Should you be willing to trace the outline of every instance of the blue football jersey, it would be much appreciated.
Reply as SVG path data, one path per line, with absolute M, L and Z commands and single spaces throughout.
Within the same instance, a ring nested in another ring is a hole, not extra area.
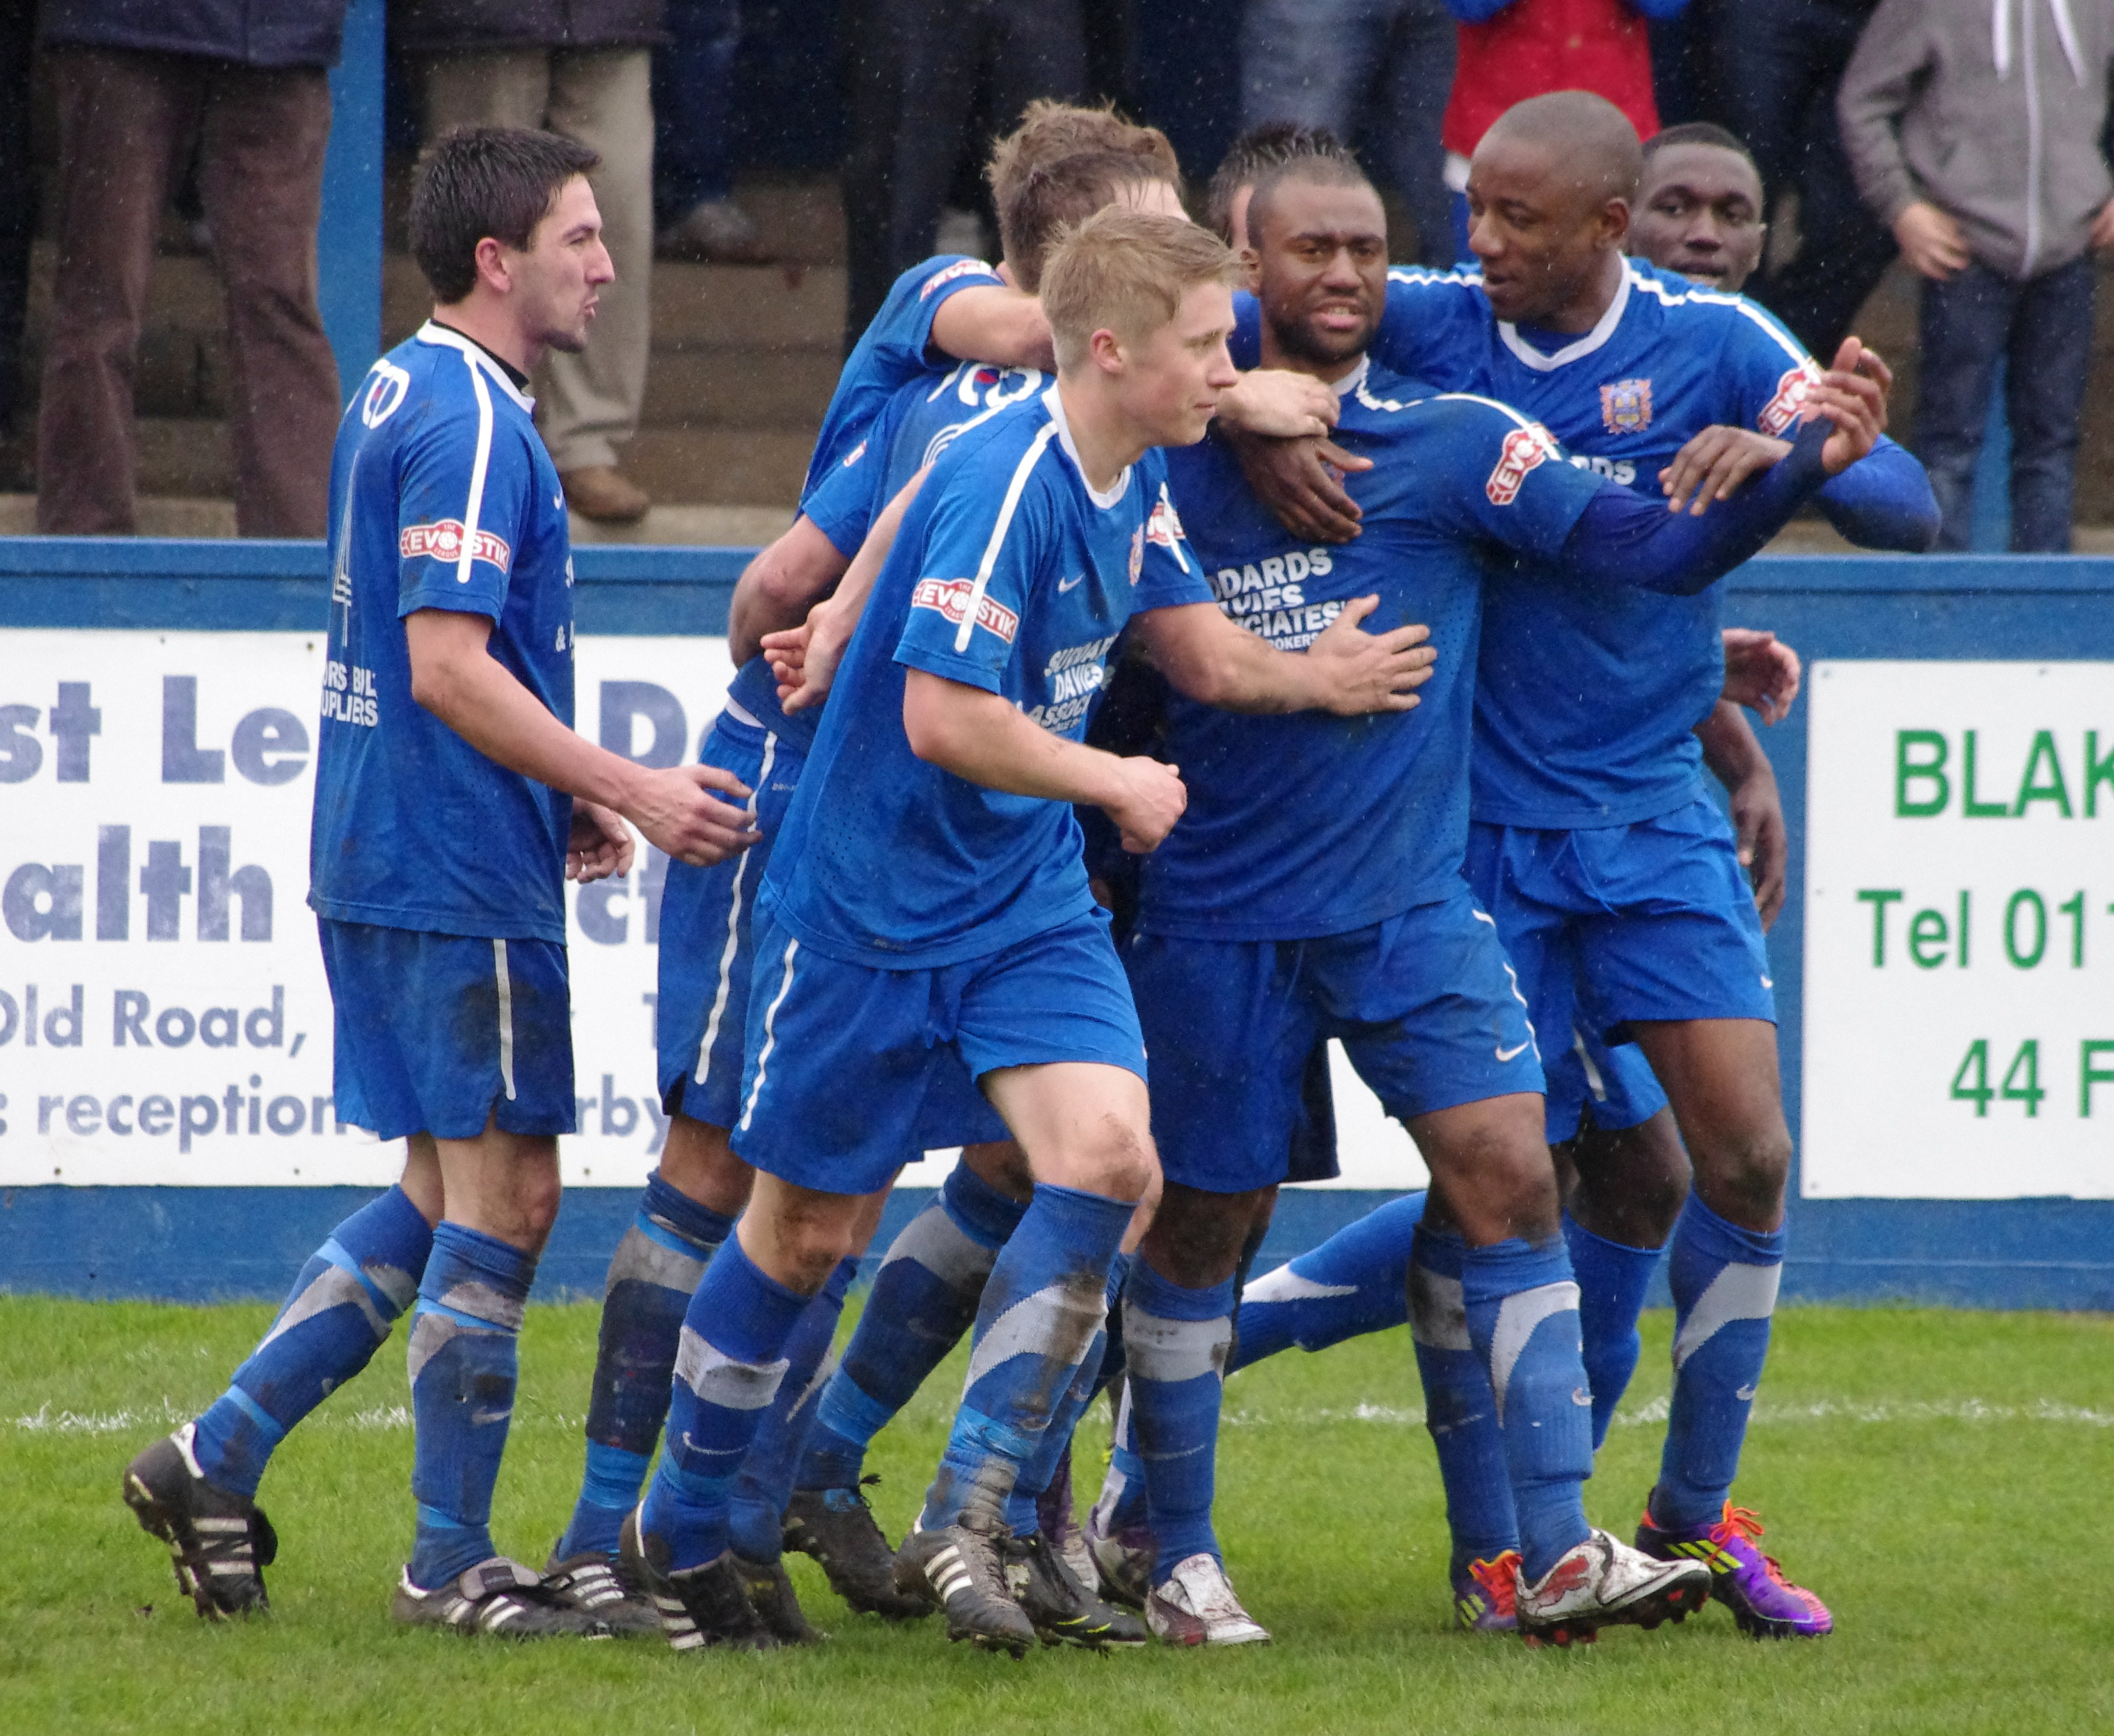
M 1306 545 L 1251 493 L 1233 453 L 1218 440 L 1169 454 L 1169 479 L 1192 553 L 1224 612 L 1282 651 L 1303 652 L 1350 598 L 1376 594 L 1380 606 L 1361 625 L 1375 634 L 1418 621 L 1429 625 L 1437 658 L 1414 711 L 1346 718 L 1311 711 L 1282 716 L 1239 716 L 1174 695 L 1169 699 L 1164 757 L 1178 766 L 1191 794 L 1186 814 L 1145 865 L 1139 928 L 1153 932 L 1226 940 L 1300 939 L 1350 932 L 1457 891 L 1468 825 L 1468 765 L 1479 624 L 1485 579 L 1520 560 L 1553 561 L 1601 481 L 1567 464 L 1544 433 L 1507 407 L 1480 397 L 1445 393 L 1370 364 L 1343 382 L 1336 440 L 1375 465 L 1348 481 L 1364 513 L 1362 534 L 1346 545 Z
M 830 402 L 803 486 L 801 503 L 865 437 L 870 424 L 895 392 L 925 373 L 947 371 L 952 359 L 933 355 L 930 332 L 937 310 L 949 297 L 968 288 L 1004 285 L 995 268 L 968 256 L 941 254 L 916 265 L 899 276 L 880 310 L 847 359 Z
M 810 493 L 802 510 L 843 555 L 854 556 L 874 521 L 908 481 L 961 434 L 1014 406 L 1039 396 L 1049 378 L 1036 369 L 1001 369 L 985 364 L 960 363 L 936 382 L 925 375 L 896 390 L 870 425 L 867 433 Z M 757 723 L 803 753 L 811 750 L 823 708 L 820 707 L 786 713 L 777 696 L 776 676 L 760 653 L 738 670 L 728 696 Z
M 413 699 L 405 616 L 426 608 L 478 613 L 492 621 L 488 652 L 567 727 L 574 719 L 573 579 L 563 489 L 532 419 L 532 404 L 488 353 L 462 335 L 431 322 L 375 364 L 340 424 L 331 482 L 332 604 L 311 841 L 312 907 L 332 919 L 465 936 L 565 941 L 563 868 L 572 798 L 491 761 Z
M 1606 315 L 1585 335 L 1540 332 L 1496 320 L 1475 269 L 1390 271 L 1386 312 L 1372 355 L 1393 370 L 1504 401 L 1547 428 L 1576 465 L 1651 497 L 1659 493 L 1659 473 L 1691 437 L 1714 423 L 1787 435 L 1819 370 L 1795 338 L 1759 305 L 1631 259 Z M 1472 813 L 1481 822 L 1552 828 L 1628 823 L 1675 810 L 1701 792 L 1700 748 L 1691 731 L 1710 711 L 1723 686 L 1717 585 L 1687 598 L 1563 580 L 1523 568 L 1494 579 L 1486 593 L 1476 714 Z M 1253 302 L 1242 297 L 1240 360 L 1252 360 L 1257 348 Z
M 1160 453 L 1149 452 L 1099 494 L 1082 475 L 1056 387 L 959 437 L 944 455 L 910 508 L 847 653 L 764 885 L 797 940 L 831 957 L 881 968 L 932 968 L 986 955 L 1091 910 L 1079 830 L 1069 804 L 989 790 L 921 760 L 911 750 L 901 718 L 907 670 L 914 668 L 1000 695 L 1051 733 L 1080 740 L 1101 689 L 1108 653 L 1135 610 L 1210 598 L 1194 560 L 1183 552 Z M 1173 556 L 1144 575 L 1148 542 Z

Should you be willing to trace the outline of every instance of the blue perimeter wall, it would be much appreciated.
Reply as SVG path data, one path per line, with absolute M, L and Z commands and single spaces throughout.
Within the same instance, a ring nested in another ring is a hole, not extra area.
M 1726 624 L 1773 628 L 1810 662 L 1824 657 L 2038 660 L 2114 659 L 2114 559 L 1967 557 L 1771 557 L 1754 561 L 1726 581 Z M 194 1301 L 237 1297 L 277 1299 L 329 1228 L 368 1196 L 348 1189 L 0 1189 L 0 1290 Z M 1800 1201 L 1794 1188 L 1786 1295 L 1810 1300 L 1910 1299 L 1989 1307 L 2114 1309 L 2114 1201 Z M 327 568 L 320 543 L 0 539 L 0 626 L 308 630 L 327 615 Z M 588 544 L 575 550 L 579 629 L 588 634 L 721 634 L 733 585 L 752 551 Z M 1789 895 L 1773 937 L 1787 1108 L 1796 1134 L 1801 1109 L 1805 710 L 1762 735 L 1779 777 L 1792 845 Z M 607 1257 L 636 1206 L 628 1189 L 576 1189 L 569 1193 L 539 1274 L 539 1294 L 598 1294 Z M 1263 1258 L 1272 1263 L 1307 1248 L 1390 1194 L 1352 1190 L 1291 1190 L 1284 1194 Z M 874 1244 L 878 1250 L 930 1195 L 925 1188 L 904 1188 L 892 1202 Z

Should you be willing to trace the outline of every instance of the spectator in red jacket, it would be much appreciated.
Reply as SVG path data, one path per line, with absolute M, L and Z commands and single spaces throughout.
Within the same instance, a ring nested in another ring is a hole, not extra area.
M 1493 121 L 1517 103 L 1558 89 L 1582 89 L 1601 96 L 1620 108 L 1643 140 L 1659 131 L 1646 21 L 1676 18 L 1691 0 L 1444 0 L 1457 22 L 1457 52 L 1453 85 L 1442 126 L 1448 184 L 1453 190 L 1457 257 L 1467 255 L 1466 184 L 1469 159 Z

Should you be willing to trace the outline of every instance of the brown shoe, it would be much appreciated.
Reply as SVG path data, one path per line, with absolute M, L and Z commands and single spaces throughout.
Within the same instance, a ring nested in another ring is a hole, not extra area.
M 569 506 L 585 518 L 601 523 L 633 523 L 643 518 L 652 506 L 650 497 L 611 465 L 589 465 L 564 473 L 561 479 Z

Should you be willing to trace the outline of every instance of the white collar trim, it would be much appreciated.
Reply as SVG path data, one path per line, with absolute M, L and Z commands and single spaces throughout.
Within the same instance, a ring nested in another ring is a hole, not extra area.
M 1073 465 L 1086 492 L 1097 508 L 1107 511 L 1119 504 L 1128 492 L 1132 466 L 1126 465 L 1106 492 L 1096 490 L 1088 479 L 1073 439 L 1058 386 L 1055 382 L 1041 396 L 1055 428 L 1059 443 Z
M 1541 351 L 1521 337 L 1514 323 L 1499 321 L 1497 328 L 1502 341 L 1517 360 L 1534 371 L 1549 373 L 1595 352 L 1607 344 L 1623 316 L 1631 290 L 1631 268 L 1626 260 L 1615 294 L 1608 307 L 1591 330 L 1553 353 Z
M 415 335 L 419 341 L 455 349 L 479 367 L 524 411 L 533 411 L 534 399 L 519 389 L 492 355 L 474 340 L 428 318 Z
M 1370 359 L 1368 353 L 1361 355 L 1356 368 L 1339 379 L 1331 383 L 1333 389 L 1341 401 L 1362 391 L 1370 373 Z

